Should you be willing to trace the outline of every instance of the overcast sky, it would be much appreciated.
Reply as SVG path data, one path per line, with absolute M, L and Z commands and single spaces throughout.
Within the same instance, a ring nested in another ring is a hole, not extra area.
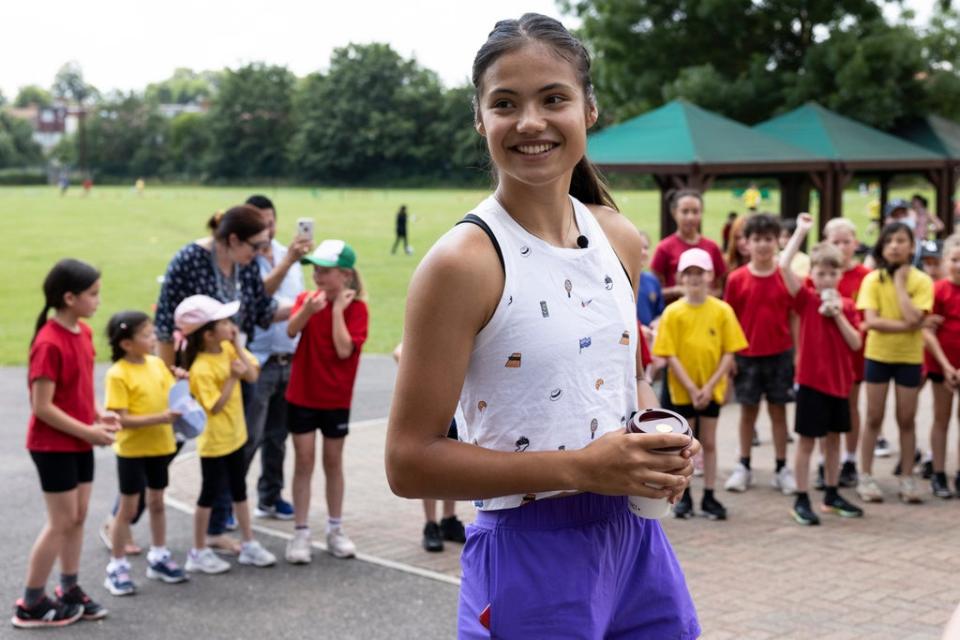
M 285 65 L 300 76 L 327 66 L 332 49 L 353 42 L 388 42 L 404 56 L 415 56 L 422 65 L 437 72 L 448 86 L 468 80 L 472 58 L 497 19 L 517 17 L 530 10 L 562 18 L 568 26 L 576 26 L 576 20 L 561 17 L 553 0 L 271 0 L 164 0 L 155 3 L 124 0 L 46 0 L 3 2 L 4 29 L 0 42 L 0 89 L 11 100 L 22 85 L 37 84 L 48 88 L 61 64 L 76 59 L 84 70 L 86 80 L 105 92 L 113 89 L 142 90 L 148 83 L 168 78 L 177 66 L 201 70 L 234 67 L 256 60 Z M 929 16 L 934 0 L 906 0 L 923 24 Z

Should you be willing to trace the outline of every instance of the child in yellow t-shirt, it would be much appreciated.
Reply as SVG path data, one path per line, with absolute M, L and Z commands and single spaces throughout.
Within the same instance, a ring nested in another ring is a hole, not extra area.
M 206 543 L 206 533 L 214 500 L 228 484 L 231 493 L 242 539 L 239 563 L 261 567 L 274 565 L 276 558 L 253 538 L 246 492 L 246 467 L 242 449 L 247 437 L 239 381 L 256 382 L 259 373 L 256 358 L 239 344 L 239 333 L 230 318 L 239 312 L 239 301 L 224 304 L 208 296 L 194 295 L 183 300 L 176 308 L 174 318 L 177 328 L 186 338 L 185 365 L 189 367 L 191 393 L 207 412 L 207 425 L 197 440 L 197 451 L 201 462 L 202 484 L 194 519 L 194 546 L 187 557 L 186 570 L 217 574 L 230 570 L 230 564 L 218 557 Z
M 177 415 L 168 409 L 168 394 L 175 378 L 161 359 L 153 355 L 156 345 L 156 334 L 149 316 L 139 311 L 126 311 L 115 314 L 109 321 L 107 331 L 114 364 L 108 369 L 105 378 L 105 407 L 120 415 L 121 430 L 117 432 L 114 447 L 117 457 L 120 497 L 118 508 L 110 530 L 112 551 L 104 586 L 114 596 L 134 594 L 136 587 L 130 576 L 130 566 L 125 555 L 126 543 L 130 536 L 130 524 L 137 514 L 142 493 L 146 487 L 146 500 L 151 522 L 152 545 L 147 556 L 147 577 L 169 583 L 178 583 L 187 580 L 184 570 L 177 565 L 166 546 L 166 528 L 163 495 L 168 483 L 168 467 L 177 450 L 172 424 Z
M 668 388 L 673 409 L 689 420 L 696 420 L 699 426 L 698 437 L 703 447 L 704 463 L 704 496 L 700 506 L 705 516 L 714 520 L 726 519 L 726 509 L 714 498 L 714 485 L 716 477 L 716 428 L 727 382 L 727 375 L 734 361 L 734 353 L 747 347 L 748 343 L 732 308 L 725 302 L 708 294 L 713 278 L 712 260 L 706 251 L 693 247 L 681 254 L 678 266 L 678 280 L 684 290 L 684 296 L 666 308 L 661 318 L 653 350 L 654 355 L 668 359 Z M 693 515 L 692 497 L 689 487 L 674 508 L 675 517 L 687 518 Z

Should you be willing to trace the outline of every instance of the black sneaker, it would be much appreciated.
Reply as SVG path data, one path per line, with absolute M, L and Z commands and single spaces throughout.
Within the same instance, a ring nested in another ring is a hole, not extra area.
M 423 531 L 422 547 L 429 552 L 438 552 L 443 551 L 444 545 L 439 525 L 436 522 L 430 521 L 425 524 Z
M 84 620 L 97 620 L 105 618 L 108 614 L 108 610 L 98 603 L 94 601 L 83 591 L 78 584 L 65 593 L 58 584 L 55 591 L 57 596 L 60 601 L 66 604 L 77 605 L 82 607 L 82 616 Z
M 439 526 L 443 540 L 459 543 L 466 543 L 466 538 L 464 524 L 454 515 L 440 520 Z
M 825 490 L 824 467 L 823 464 L 819 464 L 816 477 L 814 481 L 814 487 L 816 490 L 823 491 Z
M 793 507 L 790 512 L 794 519 L 799 524 L 809 526 L 819 525 L 820 521 L 818 516 L 813 511 L 808 500 L 801 500 L 797 499 Z
M 947 483 L 946 476 L 944 473 L 934 473 L 931 479 L 931 489 L 934 496 L 944 499 L 949 499 L 953 497 L 953 495 Z
M 704 516 L 705 517 L 711 520 L 726 520 L 726 509 L 722 504 L 713 497 L 704 496 L 701 502 L 701 510 Z
M 922 463 L 921 468 L 921 475 L 923 479 L 928 480 L 932 479 L 934 477 L 933 460 L 927 460 Z
M 821 507 L 821 511 L 825 513 L 831 513 L 845 517 L 863 517 L 863 510 L 847 501 L 838 494 L 829 500 L 825 499 Z
M 846 488 L 854 488 L 857 486 L 859 478 L 855 462 L 851 460 L 843 463 L 841 469 L 839 477 L 839 487 Z
M 27 608 L 22 599 L 17 599 L 14 615 L 11 620 L 13 626 L 17 628 L 28 629 L 46 627 L 60 627 L 69 625 L 80 620 L 83 616 L 83 607 L 75 604 L 69 604 L 52 600 L 45 596 L 32 607 Z
M 694 515 L 692 499 L 689 488 L 687 488 L 681 498 L 673 507 L 674 517 L 682 519 L 688 519 Z

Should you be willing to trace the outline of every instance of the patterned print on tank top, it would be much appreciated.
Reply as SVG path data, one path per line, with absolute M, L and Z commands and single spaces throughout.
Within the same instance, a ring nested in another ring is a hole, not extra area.
M 505 280 L 501 301 L 487 326 L 477 336 L 459 402 L 465 413 L 460 433 L 464 442 L 517 455 L 535 451 L 567 451 L 582 448 L 606 433 L 623 428 L 627 416 L 637 409 L 636 376 L 635 302 L 632 287 L 614 251 L 589 209 L 571 197 L 579 231 L 590 239 L 587 249 L 556 248 L 523 230 L 491 196 L 472 211 L 489 226 L 501 248 L 504 260 Z M 560 492 L 528 493 L 474 501 L 479 509 L 513 508 Z

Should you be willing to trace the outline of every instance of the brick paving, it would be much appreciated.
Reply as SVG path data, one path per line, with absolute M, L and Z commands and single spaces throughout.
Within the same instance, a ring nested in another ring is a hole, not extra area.
M 957 551 L 957 524 L 960 520 L 960 500 L 943 501 L 928 497 L 922 506 L 906 506 L 896 501 L 892 458 L 877 460 L 875 471 L 888 495 L 883 505 L 865 505 L 866 517 L 848 520 L 825 515 L 821 527 L 798 527 L 787 513 L 792 501 L 769 487 L 774 462 L 768 424 L 762 416 L 758 429 L 764 442 L 753 453 L 755 487 L 744 495 L 717 492 L 731 514 L 727 522 L 711 522 L 701 518 L 684 521 L 665 519 L 663 523 L 684 568 L 704 628 L 704 637 L 712 640 L 792 638 L 897 640 L 938 638 L 960 599 L 960 555 Z M 423 517 L 420 502 L 395 498 L 387 486 L 383 464 L 385 419 L 355 424 L 346 444 L 347 491 L 343 524 L 362 553 L 455 577 L 459 575 L 459 545 L 449 545 L 443 553 L 429 554 L 419 548 Z M 192 504 L 199 487 L 199 462 L 188 456 L 173 463 L 170 497 Z M 720 485 L 736 459 L 737 405 L 725 406 L 719 427 Z M 310 524 L 320 534 L 325 523 L 322 471 L 318 465 Z M 924 390 L 918 423 L 921 447 L 929 441 L 930 390 Z M 957 424 L 952 425 L 947 469 L 951 477 L 956 471 Z M 258 524 L 283 532 L 292 532 L 292 523 L 259 520 Z M 457 513 L 466 523 L 472 519 L 472 506 L 460 502 Z M 896 443 L 892 411 L 888 411 L 885 433 Z M 697 506 L 703 485 L 696 478 L 694 492 Z M 249 477 L 252 496 L 257 472 L 253 469 Z M 845 496 L 859 503 L 852 490 L 844 490 Z

